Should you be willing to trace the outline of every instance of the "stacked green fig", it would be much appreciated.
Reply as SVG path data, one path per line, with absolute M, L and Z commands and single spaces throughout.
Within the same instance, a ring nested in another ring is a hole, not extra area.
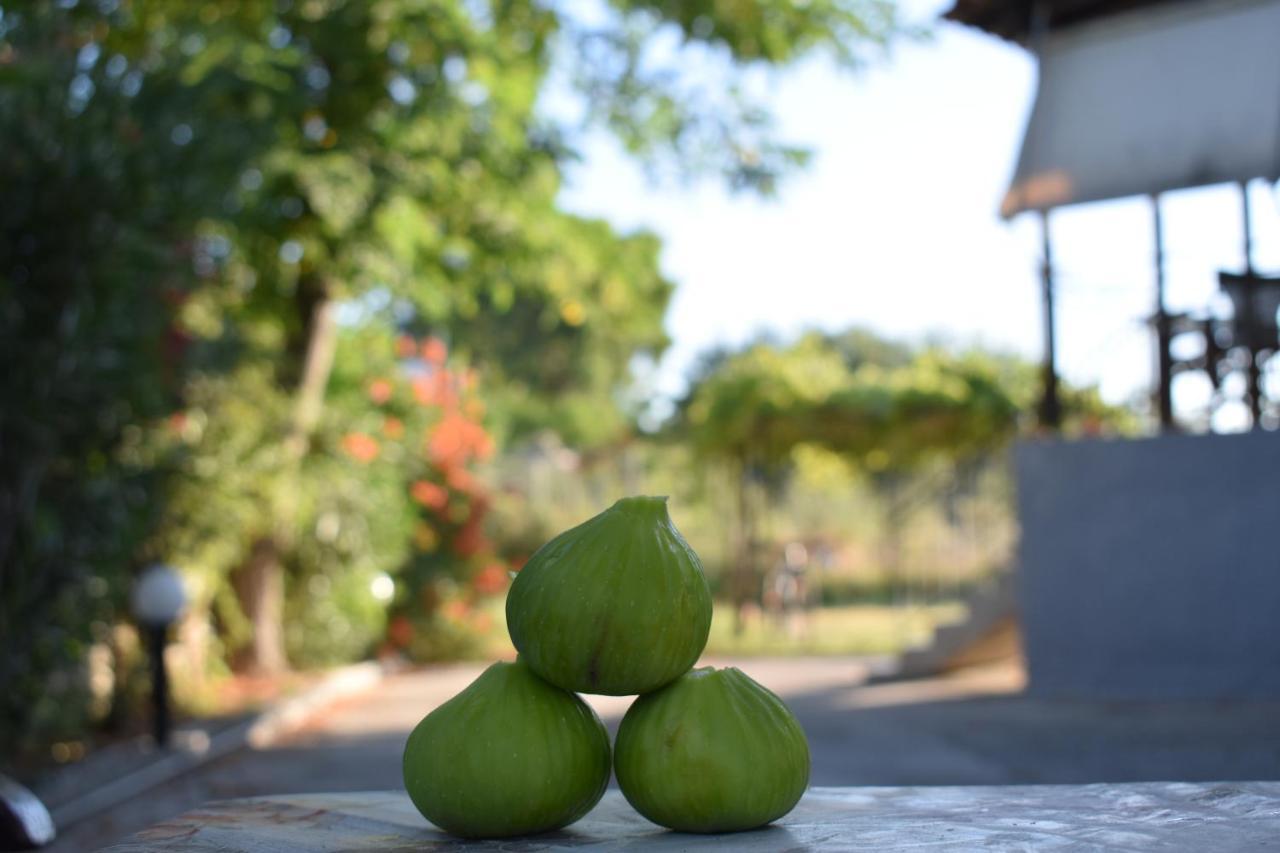
M 409 737 L 403 760 L 405 785 L 415 805 L 429 821 L 456 835 L 478 838 L 523 835 L 561 828 L 584 816 L 603 796 L 612 765 L 625 798 L 644 816 L 671 829 L 692 832 L 724 832 L 755 828 L 782 817 L 796 805 L 808 783 L 810 756 L 803 730 L 779 698 L 736 669 L 692 668 L 707 642 L 711 619 L 711 597 L 699 559 L 670 521 L 664 497 L 631 497 L 553 539 L 536 552 L 513 583 L 507 598 L 507 626 L 519 655 L 515 664 L 495 663 L 464 691 L 426 716 Z M 639 696 L 623 718 L 611 763 L 607 733 L 597 715 L 575 692 Z

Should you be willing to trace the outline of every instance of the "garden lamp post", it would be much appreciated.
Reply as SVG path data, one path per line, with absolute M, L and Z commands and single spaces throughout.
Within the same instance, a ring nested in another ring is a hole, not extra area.
M 167 677 L 164 654 L 169 626 L 181 615 L 187 604 L 187 595 L 181 576 L 174 568 L 161 564 L 155 564 L 144 570 L 133 586 L 131 602 L 133 613 L 145 633 L 152 666 L 153 731 L 157 747 L 166 748 L 169 742 L 170 719 Z

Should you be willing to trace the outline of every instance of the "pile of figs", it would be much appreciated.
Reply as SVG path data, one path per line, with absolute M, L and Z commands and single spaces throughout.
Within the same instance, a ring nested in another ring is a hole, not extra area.
M 665 497 L 631 497 L 545 543 L 518 574 L 508 593 L 505 613 L 518 660 L 493 664 L 462 692 L 427 715 L 410 734 L 403 756 L 404 781 L 412 802 L 430 822 L 455 835 L 472 838 L 500 838 L 556 830 L 584 817 L 603 796 L 613 769 L 626 800 L 647 819 L 677 831 L 709 833 L 745 830 L 768 824 L 792 810 L 807 786 L 811 761 L 806 738 L 798 722 L 778 697 L 736 669 L 692 668 L 706 644 L 713 612 L 710 593 L 699 559 L 669 519 Z M 612 754 L 605 725 L 577 693 L 638 696 L 622 720 Z

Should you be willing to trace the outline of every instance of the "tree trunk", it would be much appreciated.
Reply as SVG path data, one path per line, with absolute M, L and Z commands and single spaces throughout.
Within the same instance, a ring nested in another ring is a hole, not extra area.
M 884 507 L 882 536 L 880 547 L 882 570 L 886 575 L 890 589 L 890 605 L 900 606 L 910 601 L 909 581 L 906 577 L 903 562 L 903 542 L 906 508 L 903 492 L 903 476 L 895 472 L 886 472 L 876 477 L 876 490 Z
M 272 531 L 254 542 L 246 561 L 233 574 L 233 583 L 239 603 L 252 628 L 252 637 L 248 645 L 234 656 L 233 667 L 239 672 L 276 673 L 287 669 L 283 627 L 285 588 L 283 556 L 292 546 L 295 533 L 298 498 L 297 474 L 310 446 L 310 440 L 323 408 L 324 395 L 333 364 L 337 335 L 333 304 L 327 281 L 311 274 L 298 282 L 296 303 L 304 330 L 293 349 L 302 353 L 302 365 L 297 375 L 292 418 L 283 444 L 293 473 L 279 498 Z
M 749 472 L 749 465 L 744 459 L 738 467 L 738 497 L 739 535 L 737 564 L 733 573 L 734 583 L 734 636 L 741 636 L 745 629 L 745 612 L 747 607 L 758 595 L 755 562 L 756 555 L 754 518 L 752 513 Z
M 334 315 L 334 305 L 325 282 L 311 278 L 306 284 L 300 282 L 298 291 L 308 293 L 299 299 L 299 310 L 305 312 L 305 353 L 295 398 L 293 419 L 286 447 L 293 463 L 299 463 L 309 448 L 310 437 L 319 419 L 323 406 L 324 395 L 332 369 L 336 346 L 337 330 Z
M 279 553 L 274 537 L 262 537 L 254 543 L 249 556 L 233 577 L 233 585 L 242 608 L 253 629 L 249 643 L 238 651 L 232 660 L 236 671 L 256 674 L 272 674 L 287 669 L 283 635 L 284 575 Z

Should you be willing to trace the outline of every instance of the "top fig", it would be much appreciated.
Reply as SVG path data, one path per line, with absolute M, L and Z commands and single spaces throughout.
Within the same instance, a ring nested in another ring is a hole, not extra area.
M 682 675 L 693 666 L 707 642 L 712 612 L 710 592 L 699 559 L 668 518 L 665 497 L 631 497 L 617 501 L 610 509 L 550 540 L 531 557 L 511 586 L 505 607 L 511 639 L 527 665 L 545 680 L 569 691 L 624 696 L 652 691 Z

